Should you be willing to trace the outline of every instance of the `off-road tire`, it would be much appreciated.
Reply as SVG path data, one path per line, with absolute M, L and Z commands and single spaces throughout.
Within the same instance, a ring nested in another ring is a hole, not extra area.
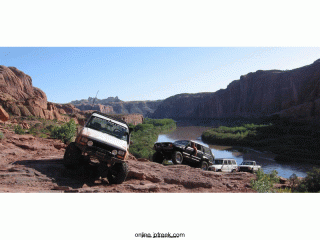
M 110 184 L 119 184 L 123 183 L 126 179 L 128 174 L 128 167 L 126 163 L 115 163 L 109 170 L 107 176 L 107 178 Z
M 206 171 L 208 170 L 208 163 L 205 161 L 201 161 L 199 164 L 199 168 Z
M 80 149 L 76 146 L 75 142 L 71 142 L 67 147 L 63 158 L 63 163 L 66 168 L 71 169 L 76 169 L 83 165 L 84 161 L 84 157 L 83 157 Z
M 175 151 L 172 155 L 172 161 L 173 163 L 179 165 L 180 163 L 181 165 L 183 161 L 183 157 L 181 153 L 177 151 Z
M 153 162 L 162 164 L 163 160 L 164 160 L 162 155 L 160 154 L 162 153 L 156 152 L 153 154 L 152 160 Z

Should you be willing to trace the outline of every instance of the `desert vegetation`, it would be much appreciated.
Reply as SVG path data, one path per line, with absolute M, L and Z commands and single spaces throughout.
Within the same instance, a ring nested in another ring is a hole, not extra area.
M 52 138 L 60 139 L 61 140 L 65 143 L 70 143 L 74 138 L 76 134 L 77 128 L 75 121 L 72 118 L 70 121 L 59 126 L 55 126 L 50 128 L 50 134 Z
M 252 189 L 253 189 L 260 193 L 269 193 L 276 192 L 278 191 L 274 188 L 274 184 L 279 182 L 279 178 L 277 175 L 277 171 L 275 170 L 271 171 L 273 172 L 269 174 L 264 173 L 262 169 L 259 169 L 257 173 L 256 174 L 256 179 L 252 179 L 251 181 L 251 185 Z
M 251 185 L 252 189 L 260 193 L 320 193 L 320 168 L 312 168 L 314 169 L 306 174 L 308 175 L 304 178 L 299 178 L 293 173 L 288 180 L 288 187 L 281 189 L 275 187 L 274 185 L 279 182 L 280 178 L 277 175 L 276 169 L 269 174 L 264 173 L 261 168 L 256 174 L 256 178 L 251 180 Z
M 154 154 L 153 145 L 155 141 L 156 143 L 159 133 L 165 133 L 172 130 L 176 128 L 176 124 L 174 120 L 170 119 L 152 119 L 146 118 L 143 123 L 135 126 L 131 125 L 134 128 L 131 139 L 133 143 L 130 147 L 130 153 L 134 155 L 135 157 L 140 158 L 149 158 Z

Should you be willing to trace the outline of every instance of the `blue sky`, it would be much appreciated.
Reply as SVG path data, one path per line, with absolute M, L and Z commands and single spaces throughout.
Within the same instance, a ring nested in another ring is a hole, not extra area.
M 0 47 L 0 65 L 14 66 L 32 77 L 34 86 L 43 90 L 47 95 L 49 101 L 63 103 L 95 96 L 99 89 L 98 99 L 117 96 L 123 101 L 164 99 L 173 95 L 181 93 L 213 92 L 226 87 L 231 82 L 250 72 L 260 70 L 279 69 L 283 70 L 295 68 L 310 64 L 320 58 L 320 47 L 291 47 L 285 48 L 275 47 L 169 47 Z

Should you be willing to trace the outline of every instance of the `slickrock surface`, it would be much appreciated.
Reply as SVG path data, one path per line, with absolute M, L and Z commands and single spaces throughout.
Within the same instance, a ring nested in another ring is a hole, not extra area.
M 250 180 L 255 176 L 250 173 L 216 173 L 202 170 L 184 165 L 179 166 L 175 165 L 167 166 L 151 162 L 146 159 L 137 159 L 132 156 L 128 159 L 129 171 L 127 179 L 124 183 L 117 185 L 110 185 L 106 180 L 93 178 L 96 170 L 92 167 L 83 167 L 77 170 L 70 170 L 65 168 L 62 163 L 62 160 L 66 145 L 55 139 L 45 139 L 33 137 L 32 135 L 18 135 L 4 128 L 0 124 L 0 129 L 4 134 L 5 138 L 0 141 L 0 192 L 107 192 L 144 192 L 193 192 L 197 193 L 202 192 L 254 192 L 250 187 Z

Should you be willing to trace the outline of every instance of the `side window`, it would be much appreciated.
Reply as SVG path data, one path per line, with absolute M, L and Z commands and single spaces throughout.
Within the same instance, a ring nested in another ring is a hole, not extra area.
M 205 147 L 204 150 L 205 153 L 209 155 L 211 155 L 210 151 L 211 153 L 211 150 L 209 148 Z
M 228 160 L 228 165 L 231 165 L 231 160 Z
M 197 149 L 198 151 L 202 151 L 203 152 L 202 146 L 198 144 L 196 144 Z

